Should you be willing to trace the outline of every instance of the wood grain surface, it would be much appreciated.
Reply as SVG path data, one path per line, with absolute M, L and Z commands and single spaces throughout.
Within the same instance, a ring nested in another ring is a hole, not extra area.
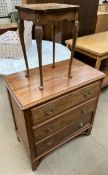
M 43 67 L 44 79 L 44 90 L 39 90 L 39 69 L 37 68 L 30 70 L 30 78 L 25 77 L 25 71 L 10 75 L 5 76 L 4 80 L 7 87 L 10 99 L 12 109 L 13 113 L 13 117 L 17 134 L 19 140 L 20 136 L 28 151 L 31 163 L 32 169 L 35 170 L 43 156 L 44 156 L 56 148 L 73 138 L 80 134 L 90 135 L 95 115 L 98 100 L 104 73 L 101 72 L 79 61 L 74 59 L 72 67 L 72 78 L 68 78 L 68 65 L 69 60 L 67 60 L 56 63 L 55 68 L 52 68 L 52 65 L 47 65 Z M 44 114 L 46 114 L 46 119 L 44 118 Z
M 47 12 L 52 11 L 56 11 L 54 12 L 61 10 L 65 10 L 74 9 L 75 8 L 76 9 L 80 7 L 77 5 L 62 4 L 54 3 L 45 3 L 43 4 L 29 4 L 17 5 L 16 8 L 22 10 L 20 9 L 25 10 L 30 10 L 31 12 L 31 10 L 35 12 L 35 11 L 44 13 Z
M 98 95 L 99 91 L 99 87 L 100 81 L 97 82 L 83 88 L 81 88 L 75 91 L 69 93 L 61 97 L 46 103 L 38 107 L 31 109 L 32 115 L 32 121 L 33 125 L 36 125 L 37 123 L 37 126 L 40 125 L 41 122 L 46 121 L 46 119 L 52 120 L 52 119 L 55 115 L 59 114 L 64 111 L 70 108 L 76 106 L 74 105 L 79 105 L 81 103 L 85 102 L 85 101 Z
M 94 54 L 98 56 L 102 56 L 108 54 L 108 31 L 104 32 L 94 34 L 81 37 L 80 36 L 77 40 L 76 47 L 77 52 L 79 49 L 83 51 L 81 52 L 87 51 L 89 53 Z M 67 39 L 65 43 L 68 45 L 72 45 L 72 39 L 68 40 Z
M 53 99 L 66 93 L 70 92 L 79 88 L 85 85 L 87 85 L 96 81 L 104 77 L 104 73 L 100 72 L 97 70 L 77 60 L 73 60 L 72 71 L 73 78 L 68 78 L 68 65 L 69 59 L 65 61 L 57 62 L 55 68 L 52 68 L 52 65 L 49 65 L 43 66 L 44 89 L 43 91 L 39 90 L 40 81 L 39 80 L 39 70 L 38 68 L 30 70 L 30 76 L 29 78 L 25 77 L 25 71 L 21 72 L 11 75 L 5 76 L 4 78 L 6 85 L 10 92 L 17 101 L 17 102 L 22 110 L 38 105 Z

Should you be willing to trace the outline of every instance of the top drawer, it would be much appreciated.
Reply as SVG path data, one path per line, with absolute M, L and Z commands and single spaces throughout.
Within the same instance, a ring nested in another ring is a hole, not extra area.
M 63 96 L 42 105 L 38 107 L 31 109 L 32 115 L 32 119 L 33 125 L 34 125 L 45 120 L 54 116 L 61 112 L 62 112 L 67 109 L 74 106 L 86 101 L 87 100 L 88 100 L 93 97 L 97 96 L 97 95 L 99 91 L 99 87 L 100 83 L 99 81 L 95 83 L 94 83 L 83 88 L 81 88 L 75 91 L 73 91 Z

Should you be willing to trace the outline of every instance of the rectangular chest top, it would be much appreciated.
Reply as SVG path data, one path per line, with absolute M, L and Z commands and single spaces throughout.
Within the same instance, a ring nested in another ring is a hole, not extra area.
M 40 81 L 39 80 L 39 70 L 38 68 L 32 69 L 30 71 L 30 76 L 29 78 L 25 77 L 26 73 L 25 71 L 5 76 L 4 80 L 7 87 L 10 92 L 19 105 L 22 110 L 24 110 L 31 107 L 36 106 L 43 103 L 51 100 L 75 90 L 92 83 L 101 79 L 104 77 L 104 73 L 101 72 L 77 60 L 73 60 L 72 71 L 72 78 L 68 78 L 68 65 L 69 60 L 57 62 L 55 68 L 52 68 L 52 65 L 49 65 L 43 66 L 43 72 L 44 86 L 44 90 L 39 90 Z
M 62 4 L 54 3 L 46 3 L 44 4 L 28 4 L 18 5 L 17 4 L 16 9 L 23 11 L 29 12 L 42 14 L 54 12 L 57 13 L 55 12 L 65 11 L 63 12 L 68 11 L 76 10 L 80 7 L 77 5 Z

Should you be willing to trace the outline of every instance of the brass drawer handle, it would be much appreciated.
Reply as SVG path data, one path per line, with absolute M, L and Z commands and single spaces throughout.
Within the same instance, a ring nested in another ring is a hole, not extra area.
M 53 141 L 50 141 L 46 143 L 47 146 L 51 146 L 53 143 Z
M 54 130 L 54 126 L 52 125 L 48 126 L 47 125 L 46 131 L 48 132 L 52 132 Z
M 84 93 L 84 97 L 86 98 L 90 97 L 91 94 L 89 90 L 88 92 Z
M 87 114 L 88 112 L 88 110 L 87 109 L 83 109 L 81 112 L 83 113 L 81 114 Z
M 49 116 L 51 116 L 53 113 L 53 109 L 51 109 L 45 112 L 45 114 Z
M 80 128 L 81 127 L 85 126 L 84 125 L 83 122 L 79 123 Z

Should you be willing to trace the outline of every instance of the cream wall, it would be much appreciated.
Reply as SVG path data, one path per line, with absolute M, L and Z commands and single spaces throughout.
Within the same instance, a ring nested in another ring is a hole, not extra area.
M 1 18 L 0 20 L 0 24 L 9 23 L 10 23 L 10 19 L 8 18 Z M 11 12 L 12 10 L 12 5 L 10 0 L 6 0 L 8 7 L 7 5 L 8 9 L 8 12 Z
M 11 0 L 6 0 L 7 4 L 8 12 L 12 12 L 12 5 Z M 11 22 L 9 18 L 0 18 L 0 24 L 9 23 Z
M 102 1 L 104 0 L 99 0 L 99 4 L 102 4 Z

